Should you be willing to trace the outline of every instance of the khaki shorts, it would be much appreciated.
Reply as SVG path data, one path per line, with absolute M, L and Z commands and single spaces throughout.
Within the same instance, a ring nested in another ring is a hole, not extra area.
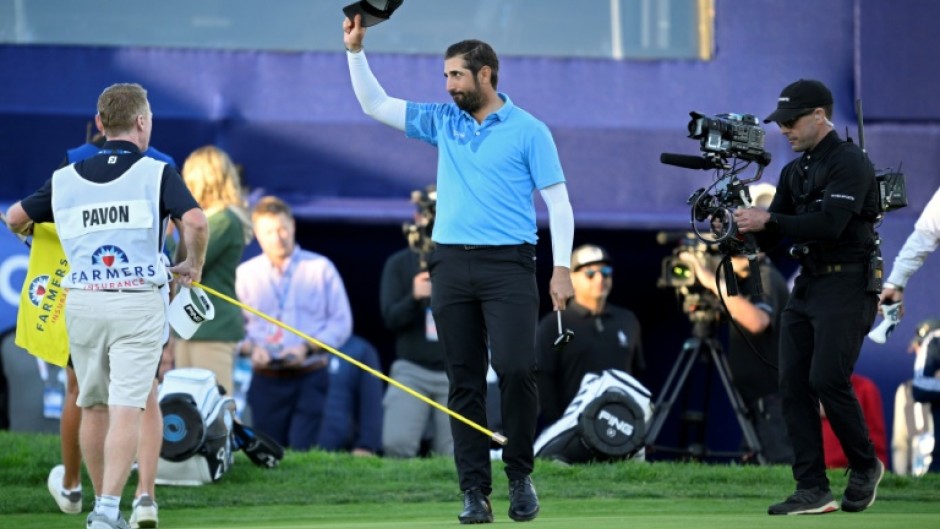
M 71 289 L 66 302 L 66 322 L 71 354 L 78 382 L 79 392 L 77 403 L 82 408 L 98 405 L 114 405 L 144 408 L 153 384 L 154 375 L 160 360 L 166 324 L 166 308 L 162 294 L 157 290 L 142 292 L 108 292 Z

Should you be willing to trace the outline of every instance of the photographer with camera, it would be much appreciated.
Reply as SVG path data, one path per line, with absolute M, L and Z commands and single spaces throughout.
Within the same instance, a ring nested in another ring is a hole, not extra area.
M 391 364 L 390 377 L 447 407 L 448 382 L 443 353 L 430 307 L 432 287 L 426 259 L 434 246 L 431 236 L 436 208 L 436 187 L 432 185 L 412 193 L 412 202 L 417 206 L 414 223 L 404 225 L 403 230 L 409 245 L 389 257 L 383 269 L 380 290 L 380 307 L 385 326 L 396 334 L 396 360 Z M 440 455 L 452 455 L 453 443 L 448 416 L 435 410 L 393 385 L 388 386 L 383 402 L 385 417 L 382 434 L 383 455 L 394 457 L 414 457 L 418 455 L 423 437 L 431 427 L 430 452 Z
M 850 378 L 865 336 L 872 325 L 877 308 L 881 274 L 875 226 L 880 210 L 874 170 L 865 153 L 855 144 L 840 139 L 831 121 L 833 100 L 830 90 L 820 81 L 800 79 L 784 88 L 778 100 L 777 109 L 763 121 L 777 123 L 794 151 L 803 155 L 783 167 L 776 194 L 768 211 L 753 207 L 736 209 L 733 216 L 740 233 L 759 233 L 759 243 L 765 248 L 786 236 L 796 242 L 790 253 L 800 259 L 801 270 L 781 321 L 780 362 L 780 385 L 786 422 L 795 454 L 793 473 L 797 491 L 783 502 L 769 506 L 768 514 L 802 514 L 831 512 L 839 509 L 831 493 L 825 467 L 819 409 L 821 402 L 850 462 L 850 479 L 842 499 L 842 509 L 853 513 L 867 509 L 874 501 L 878 484 L 884 475 L 884 466 L 877 458 Z
M 679 252 L 678 257 L 692 267 L 697 282 L 709 291 L 723 300 L 728 316 L 734 321 L 730 324 L 727 356 L 733 383 L 747 409 L 747 415 L 759 439 L 764 462 L 775 464 L 793 464 L 793 449 L 788 438 L 784 421 L 776 367 L 778 363 L 778 351 L 781 317 L 789 296 L 786 280 L 769 259 L 761 253 L 758 261 L 760 273 L 759 283 L 763 286 L 759 294 L 753 288 L 754 282 L 747 256 L 735 255 L 729 258 L 740 295 L 728 296 L 725 281 L 718 284 L 714 271 L 693 252 Z
M 759 440 L 764 463 L 777 464 L 793 464 L 793 451 L 784 422 L 777 370 L 781 316 L 789 296 L 789 291 L 785 278 L 764 254 L 757 255 L 759 277 L 752 276 L 752 267 L 746 254 L 729 254 L 727 266 L 732 268 L 734 284 L 739 295 L 729 296 L 726 280 L 722 280 L 720 287 L 716 280 L 714 259 L 707 259 L 700 251 L 682 250 L 680 246 L 678 257 L 692 268 L 696 282 L 708 291 L 711 296 L 721 300 L 725 312 L 730 317 L 727 358 L 733 383 L 746 408 L 747 416 Z M 757 184 L 749 188 L 753 205 L 766 209 L 772 200 L 776 189 L 772 184 Z M 713 220 L 712 224 L 715 232 L 723 232 L 725 227 Z

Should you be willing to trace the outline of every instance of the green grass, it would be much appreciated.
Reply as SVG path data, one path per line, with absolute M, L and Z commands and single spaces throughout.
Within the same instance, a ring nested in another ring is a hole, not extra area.
M 794 487 L 789 468 L 664 462 L 650 463 L 631 462 L 568 467 L 539 461 L 533 476 L 544 508 L 536 523 L 541 527 L 600 529 L 631 527 L 711 529 L 734 527 L 814 527 L 862 529 L 898 526 L 904 529 L 940 527 L 940 475 L 912 478 L 887 475 L 880 488 L 877 503 L 863 514 L 836 513 L 820 517 L 770 517 L 765 515 L 767 504 L 783 499 Z M 161 528 L 305 528 L 322 527 L 341 528 L 454 527 L 461 504 L 453 462 L 450 458 L 399 460 L 354 457 L 344 454 L 289 452 L 277 470 L 260 469 L 238 452 L 234 468 L 218 483 L 199 487 L 158 487 L 157 494 L 161 509 Z M 44 486 L 49 469 L 59 461 L 57 436 L 0 433 L 0 527 L 20 529 L 80 527 L 85 518 L 60 514 Z M 493 501 L 497 523 L 509 523 L 506 484 L 500 463 L 495 464 Z M 837 499 L 848 480 L 840 471 L 829 474 Z M 85 478 L 86 512 L 91 505 L 91 485 Z M 126 512 L 135 477 L 124 494 Z

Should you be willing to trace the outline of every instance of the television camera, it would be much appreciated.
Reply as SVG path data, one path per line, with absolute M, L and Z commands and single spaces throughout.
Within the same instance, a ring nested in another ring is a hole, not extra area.
M 692 241 L 696 239 L 707 246 L 714 245 L 712 251 L 723 257 L 746 255 L 749 259 L 752 275 L 759 278 L 758 249 L 752 234 L 739 234 L 733 215 L 734 208 L 751 206 L 751 196 L 747 185 L 760 179 L 764 170 L 771 160 L 771 154 L 764 149 L 765 131 L 760 127 L 758 118 L 751 114 L 737 114 L 729 113 L 709 116 L 693 111 L 688 126 L 689 138 L 699 140 L 702 157 L 668 153 L 662 153 L 660 162 L 690 169 L 715 170 L 715 178 L 710 186 L 697 189 L 686 202 L 691 206 Z M 728 295 L 737 295 L 730 264 L 725 267 Z M 742 179 L 738 176 L 753 163 L 758 166 L 754 177 Z M 700 225 L 707 222 L 709 228 L 701 230 Z M 664 277 L 660 280 L 665 280 L 666 264 L 664 261 Z M 754 288 L 760 289 L 759 281 Z M 718 259 L 719 264 L 727 259 Z
M 432 233 L 436 212 L 436 186 L 432 184 L 423 189 L 412 191 L 410 200 L 416 207 L 415 221 L 411 223 L 404 223 L 402 227 L 403 233 L 411 250 L 419 254 L 420 267 L 422 271 L 427 269 L 427 258 L 433 248 Z
M 701 240 L 692 232 L 671 233 L 667 232 L 658 232 L 656 241 L 662 245 L 677 243 L 672 254 L 664 258 L 661 264 L 661 275 L 656 284 L 661 288 L 674 288 L 681 301 L 682 312 L 687 314 L 692 323 L 709 325 L 716 324 L 722 316 L 720 301 L 711 291 L 704 287 L 696 271 L 700 267 L 711 270 L 717 270 L 721 257 L 715 244 L 707 244 Z

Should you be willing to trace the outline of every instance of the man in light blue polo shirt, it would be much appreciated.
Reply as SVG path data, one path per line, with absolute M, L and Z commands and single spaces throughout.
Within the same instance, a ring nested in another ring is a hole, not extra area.
M 469 39 L 450 46 L 445 54 L 444 73 L 452 104 L 416 103 L 389 97 L 369 69 L 362 47 L 365 31 L 360 16 L 344 20 L 344 39 L 353 88 L 365 114 L 438 147 L 437 212 L 432 237 L 437 246 L 428 261 L 433 286 L 431 307 L 445 355 L 449 380 L 449 407 L 477 424 L 486 424 L 486 376 L 489 350 L 493 366 L 500 379 L 503 424 L 509 441 L 502 454 L 509 483 L 509 517 L 519 522 L 536 518 L 540 507 L 530 476 L 533 468 L 533 447 L 538 409 L 535 343 L 539 304 L 535 257 L 536 230 L 534 192 L 538 189 L 549 209 L 554 266 L 549 290 L 555 310 L 562 310 L 574 294 L 569 273 L 573 234 L 573 216 L 557 151 L 548 128 L 497 90 L 499 60 L 487 43 Z M 490 440 L 467 425 L 451 419 L 455 460 L 465 507 L 458 517 L 461 523 L 488 523 L 494 521 L 489 496 L 491 488 Z

